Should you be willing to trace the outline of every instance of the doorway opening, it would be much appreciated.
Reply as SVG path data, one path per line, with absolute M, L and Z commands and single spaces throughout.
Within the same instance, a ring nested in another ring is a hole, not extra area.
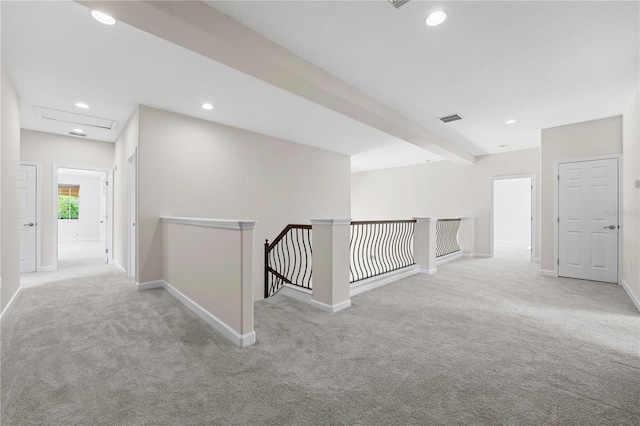
M 535 261 L 535 255 L 535 174 L 518 176 L 496 177 L 492 178 L 491 230 L 490 241 L 491 257 L 514 260 L 522 260 Z
M 55 254 L 54 258 L 58 269 L 87 266 L 93 264 L 112 263 L 112 193 L 110 184 L 112 172 L 105 170 L 96 170 L 54 166 L 53 193 L 54 197 L 54 246 Z

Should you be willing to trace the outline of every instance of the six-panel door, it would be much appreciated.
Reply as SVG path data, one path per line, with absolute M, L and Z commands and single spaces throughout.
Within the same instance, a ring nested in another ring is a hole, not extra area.
M 559 276 L 577 278 L 614 283 L 618 281 L 618 159 L 603 159 L 559 164 L 558 219 L 558 231 Z

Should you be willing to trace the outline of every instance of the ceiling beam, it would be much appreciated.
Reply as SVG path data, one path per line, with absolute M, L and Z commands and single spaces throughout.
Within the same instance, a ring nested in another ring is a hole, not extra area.
M 125 23 L 278 87 L 393 136 L 416 145 L 459 164 L 471 164 L 475 162 L 475 157 L 463 149 L 439 136 L 346 83 L 200 1 L 76 1 L 92 9 L 98 9 Z

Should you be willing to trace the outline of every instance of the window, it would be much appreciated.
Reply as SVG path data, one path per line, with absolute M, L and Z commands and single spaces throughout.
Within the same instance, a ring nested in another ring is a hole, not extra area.
M 62 184 L 58 186 L 58 219 L 79 219 L 79 197 L 80 185 L 66 185 Z

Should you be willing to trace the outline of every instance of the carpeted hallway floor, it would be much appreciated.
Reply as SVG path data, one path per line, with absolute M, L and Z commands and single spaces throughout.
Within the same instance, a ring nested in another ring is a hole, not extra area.
M 640 315 L 620 286 L 576 280 L 539 277 L 537 264 L 497 259 L 463 259 L 440 267 L 435 276 L 418 275 L 354 297 L 352 307 L 333 316 L 281 296 L 256 303 L 255 322 L 257 345 L 243 349 L 234 347 L 163 290 L 138 291 L 117 273 L 68 280 L 26 289 L 2 324 L 1 371 L 1 425 L 533 425 L 640 425 Z

